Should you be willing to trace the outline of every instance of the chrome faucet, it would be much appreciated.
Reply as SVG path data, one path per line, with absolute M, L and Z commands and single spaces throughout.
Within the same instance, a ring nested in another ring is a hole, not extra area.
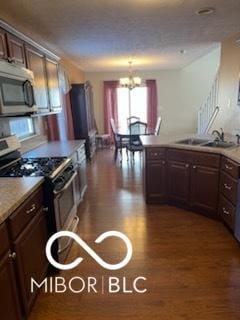
M 213 135 L 216 134 L 217 136 L 216 140 L 220 140 L 220 141 L 224 142 L 224 133 L 222 128 L 220 129 L 221 131 L 220 133 L 218 130 L 214 130 L 212 133 Z

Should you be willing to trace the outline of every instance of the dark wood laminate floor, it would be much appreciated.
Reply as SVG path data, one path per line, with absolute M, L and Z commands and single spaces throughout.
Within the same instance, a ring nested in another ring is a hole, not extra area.
M 100 277 L 116 276 L 121 277 L 125 276 L 130 279 L 143 274 L 147 279 L 147 294 L 109 294 L 105 293 L 59 294 L 49 294 L 41 293 L 31 314 L 30 320 L 75 320 L 80 319 L 93 320 L 147 319 L 176 320 L 233 320 L 240 319 L 240 247 L 228 232 L 222 224 L 208 219 L 199 215 L 169 206 L 146 206 L 143 199 L 141 169 L 139 162 L 132 166 L 124 161 L 122 167 L 114 165 L 112 161 L 112 151 L 105 150 L 98 153 L 94 162 L 88 169 L 88 190 L 86 200 L 81 209 L 79 232 L 82 238 L 105 260 L 109 262 L 118 262 L 125 253 L 124 248 L 120 242 L 108 239 L 100 245 L 95 245 L 94 241 L 100 233 L 110 230 L 118 230 L 127 234 L 133 243 L 133 257 L 131 261 L 124 269 L 117 271 L 107 271 L 102 268 L 78 246 L 74 245 L 68 260 L 70 261 L 77 256 L 82 256 L 84 260 L 77 269 L 59 273 L 67 279 L 76 276 L 86 277 L 91 276 Z

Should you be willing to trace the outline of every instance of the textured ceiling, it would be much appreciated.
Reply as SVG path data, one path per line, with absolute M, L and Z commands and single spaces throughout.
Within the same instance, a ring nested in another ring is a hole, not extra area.
M 115 70 L 126 69 L 128 60 L 132 60 L 136 69 L 160 69 L 181 68 L 213 49 L 220 41 L 240 31 L 240 0 L 110 0 L 11 0 L 1 0 L 0 17 L 33 38 L 47 44 L 50 49 L 54 49 L 56 53 L 65 55 L 86 71 Z M 207 6 L 216 7 L 216 13 L 208 16 L 199 16 L 194 13 L 201 8 Z M 181 54 L 179 50 L 186 50 L 186 54 Z

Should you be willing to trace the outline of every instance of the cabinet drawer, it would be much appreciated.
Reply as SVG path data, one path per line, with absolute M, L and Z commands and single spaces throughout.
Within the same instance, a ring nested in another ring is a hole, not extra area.
M 230 176 L 224 172 L 221 173 L 220 187 L 221 193 L 229 200 L 235 205 L 236 205 L 237 201 L 237 195 L 238 185 L 238 181 L 234 179 Z
M 9 217 L 8 221 L 10 230 L 11 238 L 15 239 L 28 223 L 37 213 L 42 206 L 43 204 L 43 190 L 44 189 L 40 188 L 35 192 L 33 193 L 31 197 L 27 200 Z
M 83 146 L 79 148 L 77 152 L 78 158 L 78 160 L 80 163 L 86 159 L 85 148 L 84 144 Z
M 237 179 L 239 178 L 239 165 L 233 161 L 223 156 L 221 166 L 222 170 L 226 172 L 234 178 Z
M 232 230 L 234 229 L 235 219 L 235 213 L 236 209 L 235 206 L 222 195 L 221 195 L 220 199 L 219 210 L 219 214 L 221 217 L 225 222 Z
M 5 222 L 4 224 L 3 222 L 0 226 L 0 256 L 2 256 L 9 248 L 9 243 L 7 229 Z
M 146 151 L 146 156 L 147 160 L 156 160 L 164 158 L 166 153 L 165 150 L 165 148 L 147 148 Z
M 203 152 L 193 151 L 189 151 L 174 149 L 169 149 L 168 152 L 168 159 L 170 160 L 184 162 L 190 164 L 197 165 L 201 165 L 209 167 L 218 168 L 220 165 L 220 157 L 219 155 Z

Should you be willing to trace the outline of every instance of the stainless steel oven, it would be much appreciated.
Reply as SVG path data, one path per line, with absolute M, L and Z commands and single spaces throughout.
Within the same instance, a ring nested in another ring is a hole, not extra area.
M 64 230 L 74 232 L 76 232 L 79 220 L 77 213 L 77 207 L 75 187 L 75 181 L 77 178 L 77 173 L 72 165 L 63 171 L 61 175 L 57 177 L 56 181 L 54 181 L 54 191 L 53 189 L 54 197 L 54 207 L 56 226 L 56 231 L 60 231 Z M 71 246 L 73 240 L 63 237 L 58 240 L 58 261 L 63 262 L 65 259 Z
M 33 74 L 30 70 L 8 63 L 4 61 L 0 61 L 0 114 L 5 115 L 10 115 L 27 114 L 36 112 L 37 108 L 35 104 L 34 87 L 34 79 Z

